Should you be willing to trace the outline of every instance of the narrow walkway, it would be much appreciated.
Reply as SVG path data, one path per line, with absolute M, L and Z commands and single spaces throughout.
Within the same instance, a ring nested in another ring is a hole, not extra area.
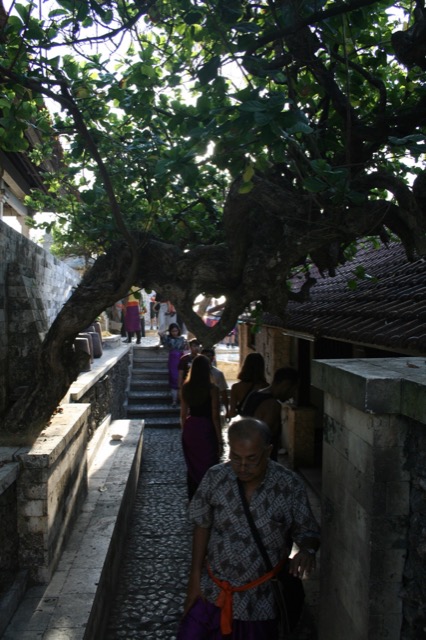
M 125 545 L 126 552 L 117 589 L 117 594 L 112 604 L 108 630 L 104 640 L 136 639 L 151 640 L 175 640 L 177 626 L 182 612 L 191 550 L 191 529 L 186 519 L 187 509 L 185 476 L 186 472 L 180 442 L 180 429 L 150 428 L 145 429 L 141 471 L 138 490 L 128 539 Z M 313 605 L 313 614 L 317 606 L 318 574 L 305 583 L 308 603 Z M 313 640 L 317 635 L 305 629 L 299 640 Z M 313 493 L 309 492 L 310 498 L 317 516 L 319 508 L 319 502 Z
M 105 640 L 133 639 L 154 640 L 173 640 L 183 607 L 191 549 L 191 530 L 186 517 L 187 502 L 186 497 L 186 471 L 180 443 L 180 429 L 148 428 L 144 434 L 142 467 L 129 537 L 125 545 L 126 553 L 123 562 L 116 597 L 111 609 L 111 615 Z

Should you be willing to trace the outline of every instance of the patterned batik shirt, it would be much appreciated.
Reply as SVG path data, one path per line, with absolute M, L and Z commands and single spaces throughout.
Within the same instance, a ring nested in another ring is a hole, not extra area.
M 249 583 L 267 572 L 263 559 L 253 537 L 243 508 L 235 474 L 229 462 L 214 466 L 208 470 L 190 504 L 189 513 L 192 524 L 211 530 L 208 546 L 207 559 L 214 576 L 221 580 L 227 580 L 232 586 L 240 586 Z M 299 546 L 306 537 L 319 537 L 319 527 L 312 513 L 302 479 L 292 471 L 269 459 L 264 480 L 253 493 L 250 503 L 250 510 L 273 567 L 290 552 L 285 546 L 289 535 Z M 233 595 L 233 618 L 240 620 L 264 620 L 275 618 L 272 591 L 267 582 L 259 586 Z M 203 595 L 214 604 L 219 594 L 219 589 L 204 570 L 201 585 Z

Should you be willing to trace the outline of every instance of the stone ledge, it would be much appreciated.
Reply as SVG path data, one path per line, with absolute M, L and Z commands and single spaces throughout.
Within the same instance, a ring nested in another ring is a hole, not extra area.
M 3 635 L 1 640 L 42 640 L 98 640 L 103 637 L 112 587 L 117 577 L 140 470 L 144 423 L 139 420 L 118 420 L 110 424 L 104 423 L 105 437 L 99 445 L 89 469 L 89 492 L 55 572 L 48 585 L 31 587 Z M 121 440 L 113 440 L 112 435 L 123 435 Z
M 78 402 L 91 387 L 108 373 L 131 348 L 130 344 L 121 344 L 115 349 L 107 350 L 100 358 L 96 358 L 93 363 L 90 371 L 80 373 L 76 381 L 73 382 L 61 402 L 62 403 Z
M 19 460 L 24 468 L 43 468 L 53 465 L 69 444 L 81 427 L 86 422 L 90 412 L 90 404 L 70 404 L 62 405 L 62 412 L 59 412 L 54 415 L 48 427 L 43 430 L 37 438 L 31 448 L 22 453 L 17 453 L 15 457 Z
M 403 358 L 392 358 L 321 360 L 313 360 L 312 365 L 312 373 L 311 384 L 325 392 L 338 397 L 348 404 L 362 411 L 379 414 L 383 413 L 404 415 L 409 418 L 418 419 L 418 415 L 426 406 L 420 408 L 411 402 L 411 390 L 415 387 L 417 391 L 415 395 L 418 399 L 418 386 L 426 386 L 426 361 L 424 357 L 405 357 Z
M 17 522 L 19 541 L 19 567 L 28 569 L 32 581 L 36 583 L 45 583 L 50 580 L 68 536 L 68 530 L 73 524 L 87 493 L 87 422 L 90 412 L 90 404 L 64 404 L 61 411 L 54 415 L 48 427 L 42 432 L 28 451 L 18 455 L 21 467 L 17 480 Z

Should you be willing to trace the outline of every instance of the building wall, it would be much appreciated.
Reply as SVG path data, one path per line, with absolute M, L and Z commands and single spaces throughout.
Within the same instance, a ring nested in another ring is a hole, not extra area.
M 244 361 L 245 357 L 250 353 L 255 351 L 262 354 L 265 360 L 266 379 L 270 382 L 276 369 L 286 366 L 297 366 L 297 362 L 295 356 L 294 345 L 290 337 L 283 335 L 282 330 L 272 327 L 264 326 L 259 333 L 253 334 L 251 331 L 252 326 L 245 323 L 239 325 L 240 366 Z
M 426 525 L 426 471 L 425 460 L 426 424 L 426 371 L 424 358 L 397 359 L 386 358 L 370 360 L 330 360 L 312 362 L 312 383 L 324 392 L 325 425 L 322 482 L 322 516 L 320 640 L 343 638 L 348 640 L 406 640 L 423 637 L 426 617 L 426 578 L 424 536 Z
M 79 282 L 80 277 L 76 272 L 0 220 L 0 416 L 7 408 L 8 404 L 20 395 L 20 388 L 28 384 L 34 374 L 34 366 L 40 345 L 47 331 L 63 305 Z

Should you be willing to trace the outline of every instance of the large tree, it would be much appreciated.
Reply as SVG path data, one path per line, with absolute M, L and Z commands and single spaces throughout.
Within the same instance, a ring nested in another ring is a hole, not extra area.
M 323 0 L 57 0 L 43 17 L 35 3 L 13 4 L 9 14 L 1 13 L 0 80 L 2 86 L 0 142 L 5 149 L 25 151 L 27 123 L 44 135 L 45 144 L 31 152 L 35 162 L 51 150 L 52 135 L 59 136 L 66 151 L 62 175 L 45 175 L 51 195 L 33 196 L 33 206 L 57 211 L 64 245 L 82 237 L 99 257 L 55 320 L 41 348 L 40 367 L 34 387 L 7 415 L 4 423 L 9 431 L 38 433 L 79 371 L 72 340 L 98 313 L 124 295 L 131 284 L 155 289 L 174 302 L 190 329 L 206 343 L 214 343 L 234 326 L 239 314 L 251 303 L 281 315 L 289 298 L 307 296 L 313 283 L 309 266 L 315 264 L 323 274 L 331 274 L 357 240 L 369 236 L 401 238 L 409 258 L 426 252 L 426 175 L 421 162 L 425 149 L 426 99 L 425 13 L 422 3 L 363 0 L 327 2 Z M 198 294 L 227 297 L 220 324 L 209 330 L 192 308 Z M 292 292 L 287 281 L 295 268 L 304 271 L 307 280 L 299 293 Z M 46 116 L 45 101 L 58 105 L 54 116 Z

